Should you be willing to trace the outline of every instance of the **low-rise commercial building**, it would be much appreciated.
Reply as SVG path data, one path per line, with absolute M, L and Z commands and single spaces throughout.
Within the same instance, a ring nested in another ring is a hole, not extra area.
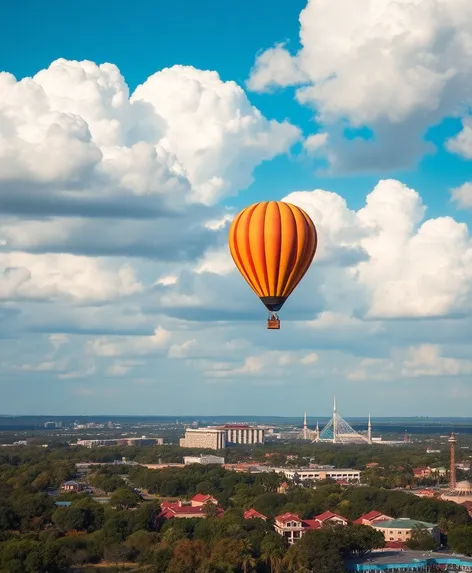
M 217 456 L 213 455 L 203 455 L 199 456 L 184 456 L 184 465 L 198 464 L 205 465 L 216 464 L 220 465 L 224 465 L 225 461 L 224 457 Z
M 140 437 L 132 438 L 125 437 L 113 439 L 90 439 L 78 440 L 75 445 L 89 448 L 105 446 L 127 446 L 150 445 L 163 445 L 164 441 L 162 437 L 154 438 L 148 438 L 144 436 Z
M 361 470 L 345 469 L 338 469 L 334 468 L 330 469 L 300 468 L 284 468 L 272 467 L 267 470 L 284 474 L 286 478 L 295 481 L 302 481 L 311 480 L 318 481 L 327 479 L 340 480 L 344 480 L 351 483 L 360 481 Z
M 419 528 L 426 528 L 433 538 L 439 545 L 440 541 L 440 530 L 438 526 L 434 524 L 426 522 L 414 520 L 407 518 L 397 518 L 399 519 L 394 519 L 376 522 L 370 526 L 379 531 L 384 535 L 385 541 L 405 542 L 410 539 L 415 529 Z

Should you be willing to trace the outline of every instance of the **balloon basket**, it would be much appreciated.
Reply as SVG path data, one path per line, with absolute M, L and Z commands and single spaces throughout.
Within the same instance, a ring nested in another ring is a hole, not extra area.
M 274 329 L 279 330 L 280 328 L 280 320 L 276 318 L 269 318 L 267 322 L 267 329 Z

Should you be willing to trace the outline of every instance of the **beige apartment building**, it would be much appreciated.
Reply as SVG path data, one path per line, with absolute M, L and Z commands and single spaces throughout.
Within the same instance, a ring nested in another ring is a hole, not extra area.
M 225 430 L 214 428 L 200 428 L 196 429 L 192 428 L 187 428 L 185 432 L 185 437 L 180 439 L 180 446 L 186 448 L 197 448 L 219 450 L 226 447 L 226 434 Z

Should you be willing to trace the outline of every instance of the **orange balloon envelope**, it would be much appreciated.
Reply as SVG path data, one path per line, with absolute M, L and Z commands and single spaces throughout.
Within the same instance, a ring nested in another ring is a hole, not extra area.
M 304 210 L 289 203 L 274 201 L 255 203 L 242 210 L 233 221 L 229 233 L 229 246 L 232 257 L 239 271 L 270 313 L 268 328 L 276 329 L 280 328 L 280 322 L 276 314 L 299 283 L 312 263 L 317 247 L 317 233 L 314 223 Z

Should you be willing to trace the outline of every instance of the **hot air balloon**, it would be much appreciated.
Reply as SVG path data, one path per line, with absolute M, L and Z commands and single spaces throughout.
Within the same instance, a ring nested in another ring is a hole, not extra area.
M 317 245 L 317 233 L 314 223 L 305 211 L 298 207 L 289 203 L 274 201 L 256 203 L 242 210 L 233 221 L 229 233 L 229 248 L 236 266 L 246 281 L 269 311 L 267 329 L 280 329 L 280 321 L 277 313 L 304 276 L 311 264 L 315 254 Z

